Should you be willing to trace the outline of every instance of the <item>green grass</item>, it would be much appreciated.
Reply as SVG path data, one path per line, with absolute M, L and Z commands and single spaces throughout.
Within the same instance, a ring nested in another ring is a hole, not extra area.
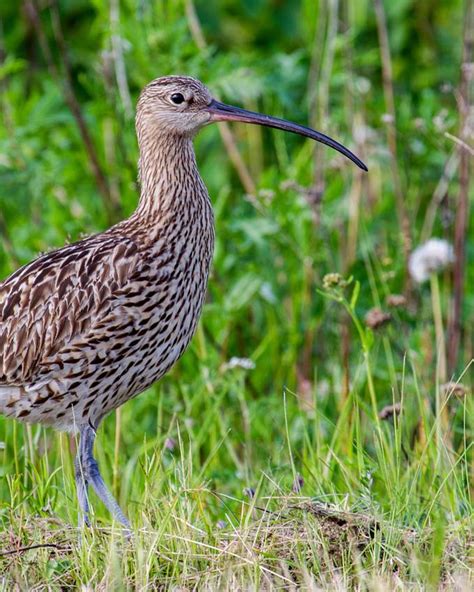
M 278 132 L 236 125 L 233 138 L 251 181 L 233 164 L 216 128 L 204 130 L 196 140 L 197 158 L 216 210 L 217 244 L 206 306 L 194 342 L 176 367 L 160 383 L 107 418 L 98 432 L 96 455 L 105 479 L 132 521 L 134 536 L 127 543 L 98 499 L 92 497 L 94 528 L 79 532 L 73 473 L 74 442 L 66 435 L 0 418 L 0 589 L 210 590 L 333 589 L 381 590 L 468 589 L 472 584 L 472 488 L 474 273 L 473 207 L 468 221 L 461 348 L 445 379 L 464 385 L 465 396 L 442 390 L 440 349 L 436 347 L 435 324 L 446 333 L 455 287 L 450 269 L 419 287 L 409 281 L 397 205 L 397 173 L 414 247 L 433 235 L 452 241 L 460 190 L 457 138 L 460 124 L 455 91 L 460 78 L 463 21 L 461 1 L 386 3 L 396 109 L 396 153 L 390 151 L 374 2 L 340 1 L 337 16 L 331 2 L 196 2 L 196 15 L 188 2 L 120 2 L 124 65 L 132 103 L 144 83 L 164 73 L 190 73 L 202 79 L 225 101 L 311 124 L 344 142 L 369 163 L 369 175 L 364 175 L 330 151 Z M 39 16 L 57 73 L 13 4 L 0 8 L 2 31 L 0 163 L 0 271 L 3 277 L 42 251 L 106 227 L 111 221 L 131 212 L 136 202 L 136 145 L 126 96 L 116 83 L 112 48 L 110 2 L 78 0 L 59 3 L 72 84 L 108 185 L 108 195 L 101 194 L 90 168 L 90 158 L 64 94 L 65 71 L 57 28 L 48 7 Z M 390 322 L 376 330 L 368 327 L 364 318 L 375 307 L 392 314 Z M 255 368 L 228 367 L 234 356 L 251 359 Z M 387 298 L 404 292 L 406 304 L 390 308 Z M 398 403 L 402 412 L 381 419 L 381 410 Z M 333 273 L 346 279 L 335 286 Z
M 394 420 L 378 421 L 360 388 L 354 388 L 333 420 L 323 408 L 339 397 L 330 386 L 325 396 L 314 394 L 311 411 L 303 412 L 297 395 L 288 390 L 257 398 L 249 386 L 254 370 L 223 370 L 213 352 L 199 351 L 202 335 L 198 335 L 192 351 L 200 362 L 194 380 L 169 376 L 161 385 L 122 408 L 120 415 L 108 418 L 99 432 L 97 457 L 108 482 L 132 519 L 135 538 L 126 544 L 118 529 L 111 531 L 110 519 L 98 500 L 93 500 L 95 528 L 79 535 L 74 526 L 77 519 L 70 440 L 65 436 L 6 422 L 3 460 L 5 502 L 1 515 L 5 549 L 19 553 L 1 558 L 5 581 L 23 586 L 49 582 L 54 586 L 103 585 L 107 589 L 176 586 L 224 589 L 277 587 L 301 584 L 378 589 L 399 583 L 403 590 L 412 586 L 463 585 L 469 573 L 468 552 L 470 524 L 468 437 L 469 399 L 449 401 L 451 420 L 456 422 L 456 450 L 446 449 L 439 416 L 426 409 L 426 399 L 416 387 L 416 374 L 409 354 L 398 386 L 404 411 Z M 374 379 L 363 362 L 354 369 L 363 386 Z M 300 493 L 292 492 L 297 472 L 305 479 Z M 426 440 L 413 435 L 418 420 L 423 422 Z M 25 551 L 21 548 L 52 543 L 59 546 Z M 394 351 L 387 345 L 388 366 Z M 252 499 L 245 488 L 256 490 Z M 331 519 L 321 509 L 330 508 Z M 345 515 L 351 509 L 357 517 Z

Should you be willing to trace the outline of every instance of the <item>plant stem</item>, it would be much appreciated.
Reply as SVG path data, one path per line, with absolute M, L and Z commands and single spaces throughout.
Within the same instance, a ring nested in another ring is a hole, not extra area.
M 438 453 L 441 449 L 440 447 L 442 442 L 440 430 L 447 436 L 449 432 L 449 417 L 446 396 L 442 390 L 442 385 L 446 383 L 447 378 L 446 355 L 446 348 L 444 331 L 442 313 L 441 298 L 438 275 L 433 272 L 430 277 L 431 293 L 433 316 L 435 329 L 436 373 L 436 420 L 439 427 L 438 434 Z
M 398 163 L 395 104 L 394 95 L 392 65 L 386 18 L 382 0 L 374 0 L 374 5 L 376 17 L 379 40 L 382 67 L 383 87 L 386 108 L 389 119 L 387 126 L 387 137 L 388 145 L 391 157 L 391 170 L 399 222 L 402 236 L 405 259 L 408 260 L 408 256 L 411 250 L 411 243 L 410 220 L 406 209 L 399 168 Z
M 458 202 L 456 208 L 456 215 L 454 235 L 454 249 L 455 253 L 454 274 L 454 291 L 451 314 L 449 318 L 448 331 L 449 354 L 448 361 L 449 372 L 453 373 L 456 366 L 461 336 L 461 320 L 464 297 L 466 237 L 469 211 L 470 164 L 472 157 L 468 150 L 461 144 L 459 148 L 460 162 L 460 183 Z M 461 81 L 459 93 L 460 129 L 460 140 L 464 141 L 472 137 L 474 130 L 473 118 L 474 114 L 474 77 L 473 73 L 474 61 L 474 0 L 465 0 L 465 13 L 463 43 L 463 57 L 461 69 Z
M 441 299 L 438 276 L 434 272 L 430 277 L 431 293 L 433 316 L 435 331 L 436 354 L 437 360 L 437 371 L 436 375 L 439 383 L 443 383 L 447 380 L 446 357 L 446 350 L 442 314 Z

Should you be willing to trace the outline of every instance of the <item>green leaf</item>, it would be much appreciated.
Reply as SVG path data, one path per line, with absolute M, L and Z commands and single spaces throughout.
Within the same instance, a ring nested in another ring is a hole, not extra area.
M 350 302 L 350 306 L 351 310 L 355 310 L 356 303 L 357 303 L 360 291 L 360 282 L 356 281 L 354 285 L 354 289 L 353 289 Z

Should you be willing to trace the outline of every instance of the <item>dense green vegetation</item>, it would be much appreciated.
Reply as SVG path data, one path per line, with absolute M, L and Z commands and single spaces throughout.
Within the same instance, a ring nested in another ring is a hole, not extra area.
M 222 100 L 310 125 L 349 145 L 370 167 L 367 175 L 331 150 L 280 132 L 241 125 L 222 138 L 216 125 L 201 132 L 195 143 L 199 166 L 215 206 L 217 239 L 214 267 L 203 317 L 190 349 L 165 379 L 106 420 L 99 431 L 96 458 L 137 531 L 132 543 L 124 543 L 101 504 L 93 499 L 96 527 L 78 537 L 72 461 L 74 442 L 65 435 L 0 418 L 0 589 L 87 587 L 91 589 L 271 589 L 279 587 L 385 589 L 466 588 L 471 573 L 467 553 L 472 515 L 471 496 L 474 322 L 474 272 L 473 195 L 467 163 L 472 157 L 473 130 L 462 124 L 474 92 L 462 79 L 463 45 L 468 46 L 470 0 L 354 0 L 175 0 L 21 0 L 0 3 L 0 278 L 44 251 L 102 229 L 132 212 L 137 200 L 134 105 L 141 87 L 155 77 L 178 72 L 201 78 Z M 453 242 L 456 231 L 465 242 L 465 268 L 455 264 L 420 285 L 410 278 L 407 262 L 409 253 L 432 236 Z M 452 322 L 455 298 L 461 299 L 459 348 Z M 458 213 L 466 194 L 472 209 L 464 231 Z M 252 360 L 245 369 L 234 357 Z

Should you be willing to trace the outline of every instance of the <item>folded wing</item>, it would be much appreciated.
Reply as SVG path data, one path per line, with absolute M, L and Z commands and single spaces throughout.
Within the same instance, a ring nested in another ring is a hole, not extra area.
M 0 284 L 0 385 L 12 387 L 33 384 L 48 375 L 48 365 L 61 363 L 60 353 L 77 344 L 96 327 L 112 315 L 125 299 L 126 293 L 130 288 L 132 276 L 138 272 L 141 264 L 139 248 L 133 240 L 124 236 L 107 234 L 97 235 L 44 255 L 18 270 Z

